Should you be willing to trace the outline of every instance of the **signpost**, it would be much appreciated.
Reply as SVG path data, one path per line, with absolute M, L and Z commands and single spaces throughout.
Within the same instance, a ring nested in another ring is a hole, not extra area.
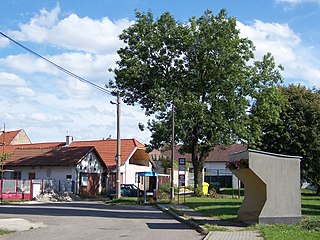
M 184 188 L 184 204 L 185 202 L 185 182 L 186 178 L 185 180 L 186 172 L 186 159 L 184 158 L 179 158 L 179 171 L 178 176 L 179 174 L 178 183 L 178 205 L 179 203 L 179 194 L 180 186 L 183 186 Z

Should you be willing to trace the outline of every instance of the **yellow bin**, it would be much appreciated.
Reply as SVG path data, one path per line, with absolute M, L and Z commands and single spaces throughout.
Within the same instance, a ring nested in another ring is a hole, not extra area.
M 204 195 L 208 195 L 209 183 L 205 182 L 203 182 L 202 187 L 202 191 Z

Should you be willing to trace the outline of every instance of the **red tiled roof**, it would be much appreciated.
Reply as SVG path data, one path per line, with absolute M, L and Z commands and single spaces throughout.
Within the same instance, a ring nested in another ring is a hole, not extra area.
M 21 130 L 18 130 L 14 131 L 10 131 L 3 133 L 1 133 L 0 138 L 0 143 L 2 144 L 4 143 L 5 145 L 9 145 L 12 141 L 18 134 L 20 131 Z
M 85 156 L 91 151 L 95 151 L 94 147 L 86 147 L 66 147 L 49 149 L 47 148 L 16 148 L 10 157 L 4 161 L 4 166 L 64 166 L 75 165 Z
M 106 140 L 102 140 L 80 141 L 74 141 L 69 145 L 72 146 L 94 146 L 100 155 L 107 166 L 111 168 L 115 166 L 116 164 L 115 160 L 117 144 L 117 140 L 115 139 L 110 139 Z M 136 148 L 141 149 L 145 149 L 144 145 L 135 139 L 121 139 L 121 165 L 124 164 L 133 153 Z
M 247 149 L 247 146 L 240 144 L 233 144 L 229 145 L 218 145 L 210 152 L 208 157 L 206 158 L 205 162 L 225 162 L 229 161 L 229 155 L 233 153 L 242 151 Z M 191 162 L 191 154 L 185 154 L 183 155 L 179 153 L 180 146 L 176 146 L 174 154 L 174 158 L 177 159 L 180 157 L 185 157 L 187 162 Z M 160 152 L 165 156 L 171 158 L 171 150 L 167 150 L 163 152 Z

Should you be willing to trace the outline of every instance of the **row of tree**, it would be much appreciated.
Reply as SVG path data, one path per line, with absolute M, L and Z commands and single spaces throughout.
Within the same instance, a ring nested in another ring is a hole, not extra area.
M 236 18 L 228 17 L 225 10 L 221 10 L 217 16 L 208 10 L 202 16 L 190 18 L 188 22 L 183 23 L 179 22 L 169 13 L 162 14 L 158 19 L 154 19 L 153 15 L 150 11 L 146 13 L 136 12 L 136 22 L 131 26 L 123 31 L 120 38 L 126 45 L 118 50 L 120 59 L 117 63 L 117 67 L 111 70 L 115 73 L 115 80 L 109 82 L 108 87 L 120 93 L 124 102 L 130 105 L 138 104 L 144 109 L 147 116 L 153 115 L 153 119 L 148 122 L 147 127 L 151 131 L 152 137 L 149 148 L 159 148 L 171 142 L 173 109 L 175 118 L 175 140 L 183 145 L 182 152 L 191 154 L 193 166 L 195 171 L 195 187 L 202 187 L 202 169 L 206 158 L 215 145 L 241 142 L 265 150 L 291 154 L 293 152 L 281 150 L 287 149 L 285 142 L 281 149 L 269 148 L 267 144 L 272 142 L 282 116 L 281 111 L 285 110 L 288 105 L 284 103 L 285 88 L 281 88 L 282 78 L 280 72 L 283 68 L 275 64 L 273 56 L 269 53 L 263 56 L 261 60 L 256 60 L 254 54 L 255 47 L 249 39 L 240 37 L 236 24 Z M 297 135 L 292 141 L 300 140 Z M 294 153 L 305 156 L 301 152 Z M 283 119 L 284 125 L 287 119 Z

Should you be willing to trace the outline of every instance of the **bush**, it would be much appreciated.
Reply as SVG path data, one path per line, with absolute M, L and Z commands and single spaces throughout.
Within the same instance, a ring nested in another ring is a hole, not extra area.
M 171 190 L 170 192 L 171 187 L 171 183 L 168 182 L 168 183 L 159 184 L 158 189 L 159 194 L 170 194 Z
M 320 220 L 312 219 L 306 219 L 301 222 L 301 227 L 307 230 L 312 230 L 320 232 Z
M 209 187 L 209 192 L 212 191 L 217 192 L 215 193 L 219 193 L 221 192 L 220 190 L 221 184 L 218 182 L 210 182 Z

